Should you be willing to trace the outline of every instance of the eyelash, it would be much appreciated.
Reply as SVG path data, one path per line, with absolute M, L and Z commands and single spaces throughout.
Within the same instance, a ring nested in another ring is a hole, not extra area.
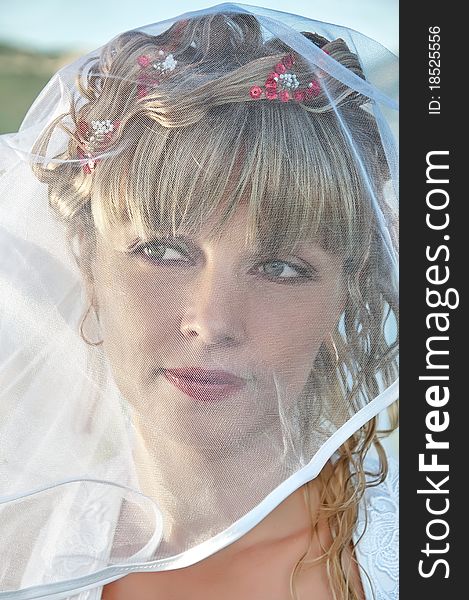
M 317 281 L 319 278 L 317 272 L 313 267 L 309 269 L 283 260 L 270 260 L 262 264 L 283 263 L 294 269 L 301 274 L 297 277 L 286 277 L 280 278 L 267 276 L 268 280 L 282 283 L 291 284 L 301 283 L 304 281 Z M 133 248 L 129 253 L 135 255 L 141 255 L 144 259 L 153 263 L 167 263 L 172 264 L 180 262 L 179 259 L 174 259 L 164 260 L 152 257 L 145 253 L 145 249 L 151 247 L 160 247 L 169 248 L 178 252 L 184 253 L 183 249 L 162 240 L 156 240 L 143 243 Z

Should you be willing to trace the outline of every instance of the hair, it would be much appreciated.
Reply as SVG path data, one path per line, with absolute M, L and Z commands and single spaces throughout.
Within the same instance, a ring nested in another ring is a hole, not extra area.
M 81 67 L 70 112 L 55 119 L 36 143 L 35 152 L 45 156 L 54 132 L 68 133 L 69 145 L 53 164 L 33 164 L 35 175 L 48 185 L 50 206 L 67 227 L 70 245 L 80 232 L 86 231 L 86 245 L 76 257 L 82 271 L 89 274 L 96 232 L 130 220 L 143 239 L 151 239 L 152 231 L 174 234 L 179 228 L 196 233 L 211 216 L 221 215 L 210 235 L 219 236 L 242 201 L 248 205 L 248 241 L 259 237 L 272 248 L 291 248 L 301 239 L 313 239 L 343 258 L 347 298 L 340 325 L 332 335 L 331 343 L 323 342 L 311 373 L 311 389 L 319 390 L 324 416 L 339 426 L 396 378 L 397 339 L 386 339 L 385 324 L 397 320 L 397 303 L 391 282 L 392 270 L 371 195 L 386 219 L 395 244 L 394 216 L 383 191 L 390 176 L 376 121 L 366 104 L 369 100 L 324 73 L 320 84 L 328 90 L 307 101 L 275 102 L 250 98 L 250 86 L 259 85 L 290 48 L 278 39 L 264 40 L 258 20 L 247 14 L 217 14 L 177 22 L 158 37 L 134 30 L 117 37 Z M 339 448 L 338 459 L 320 472 L 322 517 L 328 520 L 334 542 L 319 558 L 311 559 L 308 550 L 291 573 L 291 596 L 296 599 L 295 582 L 298 573 L 309 565 L 325 561 L 335 599 L 359 599 L 342 560 L 352 541 L 360 501 L 367 486 L 380 484 L 387 477 L 388 463 L 380 438 L 397 428 L 397 402 L 389 410 L 389 429 L 379 431 L 376 417 L 368 421 Z M 93 173 L 85 174 L 78 158 L 82 141 L 79 123 L 106 118 L 120 123 Z M 178 68 L 142 96 L 135 91 L 140 69 L 136 60 L 142 55 L 155 56 L 159 47 L 173 53 Z M 352 53 L 342 39 L 329 41 L 310 31 L 302 34 L 359 77 L 364 78 L 358 57 Z M 372 481 L 367 478 L 363 459 L 372 445 L 378 452 L 380 466 Z M 319 74 L 299 56 L 294 66 L 298 79 L 309 80 Z M 351 413 L 339 415 L 327 398 L 345 397 Z M 365 185 L 357 154 L 365 166 L 371 190 Z M 311 541 L 318 523 L 318 516 L 311 511 Z M 307 503 L 311 482 L 303 486 Z M 342 124 L 346 122 L 354 148 Z

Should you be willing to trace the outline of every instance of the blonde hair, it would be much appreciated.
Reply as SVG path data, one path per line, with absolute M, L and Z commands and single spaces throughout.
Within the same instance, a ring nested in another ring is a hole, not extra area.
M 330 343 L 323 343 L 311 373 L 311 387 L 319 391 L 324 416 L 339 427 L 351 414 L 340 414 L 326 399 L 347 396 L 347 405 L 353 413 L 395 379 L 397 340 L 388 341 L 383 331 L 387 319 L 397 319 L 397 304 L 390 284 L 391 274 L 376 215 L 351 145 L 333 109 L 332 96 L 357 145 L 382 212 L 391 224 L 394 218 L 384 196 L 384 185 L 390 176 L 374 117 L 363 106 L 368 100 L 324 74 L 330 95 L 321 94 L 310 103 L 257 101 L 250 98 L 249 87 L 260 83 L 289 50 L 279 39 L 263 41 L 258 21 L 250 15 L 209 15 L 176 24 L 158 37 L 134 31 L 116 38 L 82 68 L 77 86 L 84 104 L 76 99 L 69 113 L 56 119 L 37 142 L 34 152 L 45 155 L 53 133 L 58 129 L 70 133 L 68 149 L 57 158 L 77 159 L 79 123 L 106 118 L 120 121 L 109 149 L 112 159 L 102 156 L 92 175 L 84 173 L 78 161 L 32 166 L 38 178 L 48 184 L 50 205 L 67 227 L 71 242 L 79 231 L 87 231 L 88 248 L 76 257 L 81 268 L 87 273 L 94 248 L 94 232 L 129 220 L 143 239 L 151 239 L 152 232 L 174 235 L 179 228 L 197 233 L 210 216 L 221 215 L 210 235 L 219 236 L 242 201 L 248 205 L 247 243 L 258 237 L 272 249 L 293 247 L 301 239 L 312 239 L 343 258 L 347 296 L 341 331 L 335 331 Z M 309 564 L 326 561 L 334 598 L 358 600 L 343 564 L 344 552 L 350 545 L 357 519 L 358 505 L 367 485 L 376 485 L 385 479 L 389 467 L 379 437 L 397 428 L 397 404 L 390 409 L 390 429 L 378 433 L 376 417 L 369 421 L 340 447 L 338 460 L 318 476 L 322 485 L 321 510 L 333 533 L 333 543 L 320 558 L 311 560 L 306 552 L 291 574 L 291 592 L 294 599 L 296 573 Z M 178 63 L 177 72 L 141 98 L 136 95 L 137 58 L 142 55 L 154 56 L 158 47 L 172 52 Z M 332 57 L 363 78 L 358 59 L 341 39 L 330 42 L 310 32 L 303 35 L 326 48 Z M 381 462 L 373 482 L 366 482 L 364 463 L 365 454 L 374 444 Z M 299 58 L 294 71 L 302 78 L 314 76 L 309 66 Z M 317 516 L 311 512 L 311 535 L 317 526 Z M 306 500 L 311 483 L 304 486 Z

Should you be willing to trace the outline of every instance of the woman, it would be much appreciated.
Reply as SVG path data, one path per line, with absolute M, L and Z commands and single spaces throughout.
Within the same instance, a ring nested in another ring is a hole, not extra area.
M 6 314 L 10 328 L 2 377 L 7 376 L 5 492 L 0 513 L 9 559 L 3 573 L 2 596 L 123 599 L 216 598 L 397 598 L 394 539 L 385 558 L 371 547 L 384 531 L 395 533 L 395 470 L 379 441 L 377 414 L 389 406 L 390 430 L 395 429 L 397 293 L 394 201 L 395 149 L 384 113 L 396 105 L 365 77 L 366 60 L 387 52 L 365 40 L 363 57 L 358 52 L 362 38 L 348 32 L 312 21 L 234 5 L 224 5 L 120 35 L 100 50 L 60 71 L 29 111 L 19 135 L 4 138 L 5 182 L 8 209 L 2 213 L 3 238 L 10 253 Z

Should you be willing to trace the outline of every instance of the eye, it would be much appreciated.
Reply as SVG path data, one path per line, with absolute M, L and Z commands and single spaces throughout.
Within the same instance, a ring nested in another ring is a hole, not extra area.
M 295 265 L 285 261 L 275 260 L 273 261 L 266 262 L 260 265 L 267 276 L 278 281 L 286 280 L 287 283 L 295 283 L 301 280 L 318 280 L 318 275 L 316 270 L 312 268 L 307 268 L 299 265 Z
M 187 257 L 186 251 L 185 251 L 177 244 L 170 243 L 163 240 L 155 240 L 143 243 L 134 248 L 131 252 L 133 254 L 138 254 L 149 260 L 154 261 L 170 262 L 175 261 L 180 261 L 182 255 L 184 262 L 191 262 Z

